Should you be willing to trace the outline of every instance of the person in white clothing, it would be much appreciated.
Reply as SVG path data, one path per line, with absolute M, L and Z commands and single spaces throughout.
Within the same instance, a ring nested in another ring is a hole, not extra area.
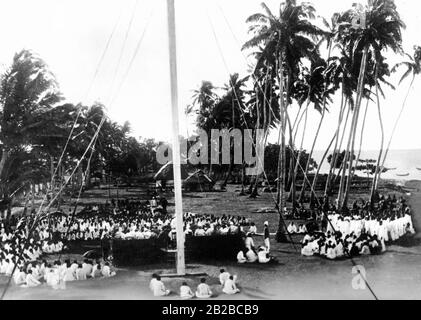
M 152 286 L 152 291 L 154 296 L 157 297 L 167 296 L 170 294 L 170 290 L 167 290 L 164 284 L 161 280 L 161 276 L 157 275 L 155 281 L 151 284 Z
M 237 287 L 235 283 L 234 278 L 233 276 L 230 276 L 228 280 L 225 283 L 222 291 L 226 294 L 231 295 L 235 294 L 240 292 L 240 291 Z
M 264 247 L 260 247 L 258 251 L 258 262 L 264 264 L 268 263 L 272 260 L 271 259 L 269 256 L 269 252 Z
M 308 241 L 305 241 L 302 246 L 301 252 L 301 256 L 302 255 L 307 257 L 315 255 L 310 244 Z
M 7 276 L 11 276 L 14 271 L 15 267 L 15 262 L 14 264 L 13 260 L 11 260 L 6 270 L 6 274 Z M 36 278 L 39 276 L 37 275 L 38 276 L 33 276 Z
M 186 282 L 183 282 L 181 287 L 180 288 L 180 298 L 183 299 L 191 299 L 195 296 L 194 295 L 190 287 L 188 286 Z
M 253 263 L 257 261 L 258 259 L 257 255 L 256 254 L 253 250 L 249 249 L 246 254 L 247 262 L 249 263 Z
M 82 265 L 82 267 L 87 277 L 91 277 L 92 272 L 93 270 L 93 266 L 91 262 L 92 261 L 87 260 L 86 259 Z
M 32 270 L 28 270 L 28 274 L 26 276 L 25 282 L 27 287 L 35 287 L 41 285 L 41 282 L 35 278 L 32 274 Z
M 196 297 L 202 299 L 206 299 L 211 298 L 212 294 L 213 294 L 209 286 L 209 285 L 206 284 L 206 279 L 202 277 L 201 282 L 198 286 L 196 292 Z
M 46 280 L 47 285 L 52 286 L 53 286 L 54 282 L 54 278 L 55 274 L 54 273 L 54 269 L 52 268 L 48 268 L 48 272 L 47 270 L 44 277 L 45 282 Z
M 224 269 L 220 269 L 220 271 L 219 280 L 222 286 L 224 286 L 225 282 L 229 279 L 230 275 L 230 273 L 229 273 Z
M 91 277 L 93 278 L 97 278 L 101 276 L 101 266 L 99 261 L 96 261 L 92 268 Z
M 3 259 L 0 267 L 0 274 L 5 274 L 8 268 L 9 263 L 9 259 Z
M 68 282 L 75 281 L 76 279 L 76 275 L 75 271 L 71 267 L 70 263 L 68 261 L 66 271 L 64 275 L 63 281 Z
M 251 234 L 249 233 L 248 233 L 245 240 L 245 247 L 249 250 L 254 250 L 254 241 Z
M 257 233 L 257 229 L 256 225 L 252 222 L 249 228 L 249 233 L 253 235 Z
M 112 272 L 108 262 L 106 262 L 104 266 L 102 268 L 101 273 L 103 277 L 111 277 L 116 275 L 116 274 L 113 270 Z
M 294 222 L 290 222 L 287 228 L 288 233 L 292 234 L 296 234 L 298 230 L 297 231 L 297 227 Z
M 24 272 L 22 268 L 18 268 L 14 275 L 14 281 L 16 285 L 21 285 L 26 283 L 26 273 Z
M 244 254 L 243 250 L 240 250 L 237 255 L 237 262 L 241 264 L 246 263 L 247 261 L 247 260 Z
M 87 275 L 85 269 L 84 270 L 82 264 L 79 264 L 78 269 L 76 271 L 76 279 L 79 281 L 85 280 L 87 279 Z
M 154 273 L 153 275 L 152 273 L 152 278 L 149 284 L 149 288 L 153 293 L 155 286 L 155 285 L 157 281 L 157 279 L 156 279 L 158 275 Z
M 78 269 L 78 264 L 79 264 L 77 260 L 74 260 L 70 267 L 74 270 L 72 271 L 76 271 L 77 267 Z

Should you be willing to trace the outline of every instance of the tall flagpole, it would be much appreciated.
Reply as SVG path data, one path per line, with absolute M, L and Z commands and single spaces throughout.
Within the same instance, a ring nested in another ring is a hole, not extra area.
M 184 227 L 182 201 L 181 178 L 181 160 L 180 153 L 179 130 L 178 97 L 177 72 L 176 32 L 175 25 L 175 13 L 174 0 L 167 0 L 168 29 L 169 45 L 169 56 L 170 66 L 171 88 L 172 116 L 173 143 L 172 146 L 173 170 L 174 178 L 175 202 L 176 222 L 177 255 L 176 265 L 178 275 L 185 275 L 184 236 Z

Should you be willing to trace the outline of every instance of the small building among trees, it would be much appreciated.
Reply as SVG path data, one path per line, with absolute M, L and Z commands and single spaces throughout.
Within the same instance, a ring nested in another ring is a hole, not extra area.
M 184 188 L 184 190 L 188 191 L 197 192 L 209 192 L 213 190 L 214 184 L 215 184 L 213 180 L 201 170 L 199 170 L 187 177 L 185 180 L 183 184 Z

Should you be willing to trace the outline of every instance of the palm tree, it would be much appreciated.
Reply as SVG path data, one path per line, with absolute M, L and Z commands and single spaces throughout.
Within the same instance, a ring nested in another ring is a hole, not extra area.
M 322 103 L 315 104 L 315 108 L 321 113 L 321 117 L 316 132 L 310 152 L 309 158 L 304 169 L 304 177 L 307 177 L 310 164 L 319 135 L 327 110 L 326 103 L 339 87 L 338 80 L 335 74 L 330 72 L 337 70 L 330 65 L 328 65 L 331 61 L 331 56 L 335 43 L 335 38 L 338 31 L 338 20 L 340 16 L 337 12 L 332 16 L 330 25 L 326 19 L 322 18 L 322 22 L 328 31 L 324 35 L 318 45 L 319 48 L 326 41 L 328 53 L 326 62 L 321 57 L 317 67 L 313 72 L 318 70 L 318 79 L 316 76 L 316 82 L 319 86 L 320 95 Z M 300 196 L 300 202 L 305 198 L 305 193 L 307 184 L 307 179 L 304 179 L 303 186 Z M 311 199 L 315 197 L 314 190 L 315 183 L 317 179 L 318 173 L 316 173 L 311 188 Z M 318 169 L 322 166 L 321 162 Z M 317 88 L 317 86 L 313 86 L 313 88 Z M 322 160 L 324 161 L 325 155 Z M 310 181 L 308 183 L 310 186 Z
M 391 72 L 388 64 L 384 62 L 384 57 L 375 52 L 374 51 L 373 55 L 376 59 L 372 62 L 374 66 L 374 86 L 376 90 L 376 96 L 377 108 L 380 126 L 381 132 L 381 142 L 376 168 L 373 179 L 370 199 L 372 204 L 373 202 L 375 193 L 377 189 L 380 173 L 384 170 L 381 167 L 381 163 L 384 147 L 384 127 L 380 103 L 380 94 L 385 98 L 384 93 L 380 85 L 380 82 L 386 84 L 393 89 L 395 89 L 385 78 L 386 76 L 389 77 Z
M 230 75 L 228 83 L 224 85 L 223 89 L 227 92 L 221 99 L 218 104 L 220 104 L 222 108 L 220 115 L 223 120 L 218 122 L 224 122 L 228 128 L 233 129 L 239 129 L 244 127 L 244 116 L 243 118 L 244 110 L 245 90 L 244 86 L 249 77 L 247 77 L 240 79 L 239 74 L 235 72 L 235 74 Z M 228 171 L 224 181 L 221 186 L 222 189 L 227 185 L 229 177 L 230 177 L 233 169 L 233 163 L 234 161 L 233 156 L 231 156 Z
M 406 94 L 399 114 L 395 121 L 391 135 L 386 149 L 384 155 L 380 168 L 379 176 L 378 180 L 380 180 L 380 176 L 385 165 L 392 141 L 399 122 L 404 111 L 409 94 L 413 86 L 414 81 L 417 75 L 421 74 L 421 46 L 414 46 L 414 52 L 413 56 L 406 54 L 409 59 L 409 61 L 400 62 L 393 67 L 391 71 L 396 72 L 398 68 L 403 67 L 407 68 L 399 82 L 400 85 L 408 76 L 412 75 L 412 77 L 408 90 Z
M 211 131 L 209 130 L 216 128 L 214 119 L 212 115 L 213 109 L 219 100 L 219 98 L 214 91 L 215 89 L 214 85 L 209 81 L 202 81 L 201 85 L 198 89 L 194 91 L 192 105 L 197 107 L 197 113 L 196 124 L 198 128 L 202 129 L 208 133 Z M 212 173 L 212 163 L 210 160 L 208 169 L 208 173 L 211 177 Z
M 285 195 L 284 191 L 285 177 L 285 142 L 286 124 L 290 123 L 287 108 L 290 101 L 289 89 L 298 73 L 301 59 L 305 57 L 312 59 L 316 53 L 315 50 L 315 36 L 325 34 L 322 30 L 312 24 L 309 20 L 315 18 L 315 9 L 310 5 L 306 3 L 297 4 L 295 0 L 288 0 L 280 5 L 279 16 L 275 16 L 267 6 L 263 2 L 262 4 L 265 14 L 259 13 L 254 14 L 249 17 L 246 22 L 250 24 L 249 31 L 252 35 L 252 38 L 244 44 L 243 49 L 250 49 L 263 47 L 260 57 L 257 62 L 255 69 L 266 68 L 275 73 L 275 78 L 278 90 L 278 96 L 280 111 L 281 149 L 279 159 L 279 169 L 278 196 L 277 207 L 282 210 L 285 205 Z M 281 216 L 277 239 L 285 238 L 283 235 L 283 221 Z
M 332 158 L 330 162 L 330 169 L 326 183 L 324 196 L 326 197 L 330 195 L 332 187 L 333 180 L 336 180 L 335 171 L 337 168 L 338 156 L 340 153 L 344 139 L 350 113 L 354 106 L 354 100 L 353 95 L 357 85 L 355 77 L 352 71 L 352 66 L 353 62 L 351 56 L 344 47 L 339 44 L 335 45 L 339 48 L 340 56 L 331 58 L 330 65 L 335 69 L 331 72 L 336 75 L 335 81 L 341 85 L 341 94 L 340 115 L 337 123 L 335 144 L 333 150 Z M 345 122 L 343 117 L 346 111 Z M 342 133 L 340 133 L 342 125 L 343 123 Z M 339 176 L 342 170 L 338 171 Z
M 3 199 L 10 204 L 9 198 L 11 189 L 9 184 L 13 183 L 10 178 L 14 173 L 8 169 L 13 167 L 17 170 L 25 170 L 17 165 L 22 163 L 17 159 L 24 159 L 20 156 L 23 150 L 32 148 L 37 138 L 45 124 L 45 117 L 51 110 L 61 99 L 57 83 L 54 76 L 51 72 L 46 64 L 39 56 L 32 52 L 27 50 L 22 50 L 16 54 L 10 67 L 1 75 L 0 84 L 0 150 L 1 154 L 0 167 L 0 187 Z
M 353 8 L 344 13 L 339 19 L 340 25 L 339 24 L 338 40 L 345 48 L 351 49 L 355 67 L 359 67 L 359 70 L 356 102 L 352 119 L 345 161 L 348 165 L 348 179 L 343 196 L 343 200 L 341 204 L 341 191 L 338 199 L 340 204 L 343 209 L 347 208 L 347 203 L 349 196 L 350 188 L 352 181 L 353 157 L 355 145 L 356 131 L 358 124 L 361 104 L 365 91 L 366 77 L 369 51 L 373 52 L 375 57 L 379 57 L 383 50 L 390 49 L 399 54 L 402 50 L 401 46 L 402 38 L 401 30 L 404 26 L 393 0 L 369 0 L 367 5 L 363 8 L 354 4 Z M 365 15 L 366 24 L 360 28 L 356 28 L 353 22 L 356 18 L 360 18 Z
M 23 50 L 14 56 L 13 62 L 11 66 L 1 77 L 0 89 L 1 123 L 0 139 L 2 143 L 2 156 L 0 162 L 0 178 L 6 164 L 14 148 L 27 143 L 35 136 L 33 129 L 37 126 L 32 121 L 36 115 L 47 110 L 59 102 L 61 98 L 58 92 L 58 86 L 54 77 L 43 60 L 31 51 Z
M 309 102 L 313 103 L 314 107 L 321 115 L 309 155 L 303 174 L 304 174 L 303 187 L 300 196 L 300 201 L 304 201 L 306 190 L 306 186 L 311 185 L 311 198 L 314 199 L 314 189 L 307 177 L 315 148 L 323 122 L 324 121 L 327 109 L 327 101 L 331 102 L 331 97 L 339 87 L 338 82 L 336 79 L 336 75 L 332 73 L 336 70 L 321 58 L 315 62 L 310 73 L 310 75 L 307 81 L 309 87 L 308 96 Z M 322 166 L 320 162 L 319 167 Z

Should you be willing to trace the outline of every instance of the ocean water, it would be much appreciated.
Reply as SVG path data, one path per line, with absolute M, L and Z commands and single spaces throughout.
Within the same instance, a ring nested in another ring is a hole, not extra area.
M 382 174 L 382 179 L 389 179 L 406 181 L 411 180 L 421 180 L 421 170 L 417 170 L 417 168 L 421 168 L 421 149 L 414 149 L 412 150 L 390 150 L 387 159 L 385 163 L 385 167 L 394 169 Z M 361 151 L 360 159 L 373 159 L 377 160 L 378 155 L 378 151 L 371 150 Z M 313 158 L 319 164 L 322 157 L 323 157 L 324 151 L 315 151 Z M 329 165 L 326 159 L 321 168 L 321 173 L 328 173 L 329 169 Z M 362 172 L 357 172 L 358 175 L 366 175 Z M 409 173 L 409 176 L 403 177 L 398 175 L 405 175 Z

